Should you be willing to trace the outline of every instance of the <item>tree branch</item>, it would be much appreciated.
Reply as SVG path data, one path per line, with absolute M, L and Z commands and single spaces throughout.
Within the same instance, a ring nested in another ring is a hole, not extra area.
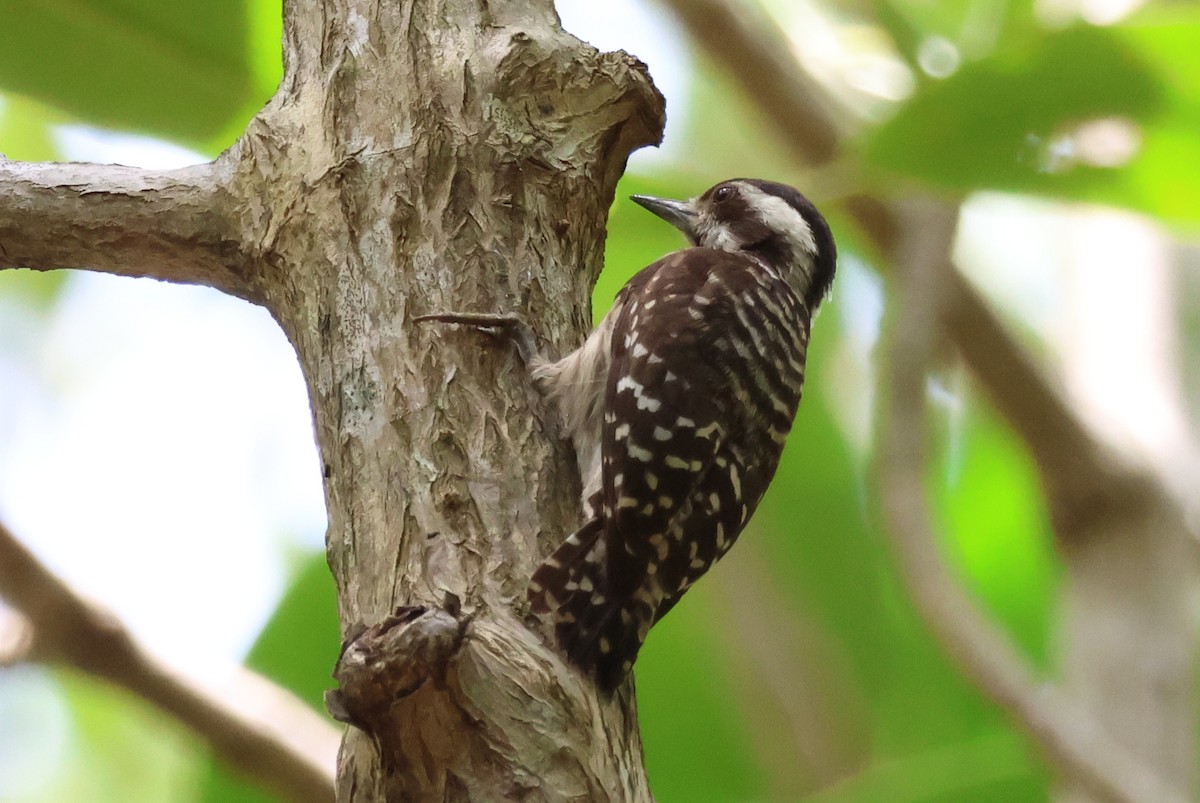
M 260 297 L 251 279 L 231 201 L 224 190 L 222 161 L 170 171 L 155 171 L 123 166 L 76 163 L 29 163 L 0 160 L 0 269 L 25 268 L 40 270 L 79 268 L 137 277 L 146 276 L 171 282 L 206 285 L 257 303 Z
M 913 201 L 905 205 L 905 230 L 922 233 L 905 239 L 898 260 L 900 299 L 890 351 L 889 402 L 880 452 L 884 510 L 900 566 L 913 596 L 929 625 L 961 669 L 1008 711 L 1066 777 L 1103 801 L 1183 801 L 1188 798 L 1175 789 L 1171 789 L 1126 750 L 1112 743 L 1090 715 L 1054 687 L 1037 680 L 1017 650 L 979 612 L 974 603 L 950 577 L 940 559 L 925 498 L 925 418 L 926 376 L 937 342 L 932 324 L 947 299 L 945 275 L 956 216 L 954 211 L 934 202 Z
M 238 707 L 165 668 L 148 655 L 115 619 L 84 601 L 30 553 L 4 525 L 0 524 L 0 594 L 25 615 L 33 631 L 22 658 L 71 666 L 105 680 L 155 704 L 203 737 L 223 761 L 295 802 L 324 803 L 334 800 L 333 759 L 340 733 L 286 690 L 247 670 L 237 681 Z

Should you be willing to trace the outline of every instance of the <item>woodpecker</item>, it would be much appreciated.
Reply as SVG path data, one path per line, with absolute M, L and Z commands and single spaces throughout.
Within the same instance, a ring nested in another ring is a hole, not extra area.
M 830 288 L 836 268 L 836 248 L 828 223 L 807 198 L 790 186 L 757 179 L 736 178 L 721 182 L 688 202 L 636 195 L 633 200 L 681 230 L 691 247 L 671 253 L 640 271 L 618 292 L 613 307 L 579 349 L 556 361 L 540 355 L 530 329 L 513 317 L 451 314 L 424 317 L 455 323 L 509 328 L 539 390 L 556 402 L 563 427 L 574 443 L 582 480 L 585 523 L 545 559 L 529 581 L 528 596 L 534 612 L 553 615 L 556 641 L 570 661 L 592 676 L 600 689 L 610 694 L 629 673 L 651 626 L 730 548 L 754 512 L 776 470 L 801 397 L 811 320 Z

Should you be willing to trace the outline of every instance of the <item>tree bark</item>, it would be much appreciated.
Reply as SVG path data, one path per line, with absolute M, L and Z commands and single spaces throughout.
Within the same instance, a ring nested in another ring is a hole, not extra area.
M 206 285 L 248 300 L 259 301 L 248 285 L 249 265 L 239 245 L 235 210 L 239 202 L 225 191 L 222 165 L 202 165 L 171 171 L 153 171 L 117 165 L 7 162 L 0 156 L 0 267 L 28 267 L 38 269 L 83 268 L 136 277 L 152 277 L 180 283 Z
M 519 313 L 559 352 L 575 345 L 590 322 L 589 293 L 601 266 L 607 211 L 629 152 L 660 138 L 664 104 L 641 64 L 624 53 L 603 54 L 562 31 L 550 0 L 293 0 L 285 4 L 285 74 L 279 91 L 236 144 L 212 165 L 172 174 L 78 166 L 45 169 L 39 180 L 22 183 L 36 167 L 7 163 L 0 174 L 0 234 L 21 247 L 0 252 L 0 267 L 81 267 L 211 285 L 266 306 L 295 346 L 308 386 L 325 478 L 329 562 L 336 578 L 346 646 L 343 681 L 341 713 L 372 732 L 350 728 L 341 751 L 338 800 L 649 800 L 631 682 L 609 701 L 559 658 L 525 604 L 525 584 L 540 558 L 579 524 L 577 471 L 511 348 L 473 332 L 410 322 L 414 316 L 448 309 Z M 354 707 L 380 688 L 392 695 L 382 707 Z M 52 232 L 55 236 L 7 238 L 22 230 Z M 378 664 L 379 648 L 407 663 Z M 108 182 L 103 198 L 91 193 L 96 181 Z
M 285 20 L 286 72 L 281 92 L 235 149 L 242 177 L 269 189 L 260 221 L 266 228 L 258 258 L 265 301 L 297 349 L 308 382 L 324 468 L 329 516 L 328 549 L 345 626 L 378 624 L 401 605 L 437 609 L 450 594 L 472 618 L 451 650 L 420 670 L 422 685 L 371 722 L 373 740 L 352 729 L 342 749 L 340 800 L 645 799 L 648 795 L 631 692 L 605 704 L 538 639 L 525 603 L 525 583 L 542 555 L 578 525 L 578 486 L 569 452 L 557 445 L 517 358 L 477 333 L 409 323 L 415 315 L 446 310 L 517 311 L 561 350 L 575 343 L 589 321 L 589 292 L 601 265 L 606 216 L 628 152 L 660 137 L 663 104 L 641 66 L 622 54 L 601 54 L 561 32 L 550 2 L 330 2 L 319 16 L 292 2 Z

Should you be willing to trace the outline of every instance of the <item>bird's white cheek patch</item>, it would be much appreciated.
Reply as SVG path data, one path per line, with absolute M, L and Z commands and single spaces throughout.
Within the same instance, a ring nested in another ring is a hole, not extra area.
M 697 227 L 698 244 L 702 246 L 727 251 L 736 251 L 742 246 L 733 235 L 729 228 L 717 221 L 709 211 L 701 214 Z
M 800 250 L 810 255 L 816 256 L 817 248 L 812 228 L 806 219 L 794 208 L 780 197 L 763 192 L 754 187 L 745 186 L 741 188 L 751 208 L 768 228 L 782 233 Z

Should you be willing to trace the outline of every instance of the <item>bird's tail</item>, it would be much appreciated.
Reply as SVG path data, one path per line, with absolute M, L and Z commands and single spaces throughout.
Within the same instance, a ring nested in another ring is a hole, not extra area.
M 554 612 L 556 640 L 570 661 L 592 676 L 601 690 L 610 694 L 628 675 L 653 618 L 653 611 L 640 594 L 632 594 L 609 581 L 603 535 L 604 521 L 596 517 L 567 539 L 534 573 L 527 592 L 535 612 L 543 613 Z

